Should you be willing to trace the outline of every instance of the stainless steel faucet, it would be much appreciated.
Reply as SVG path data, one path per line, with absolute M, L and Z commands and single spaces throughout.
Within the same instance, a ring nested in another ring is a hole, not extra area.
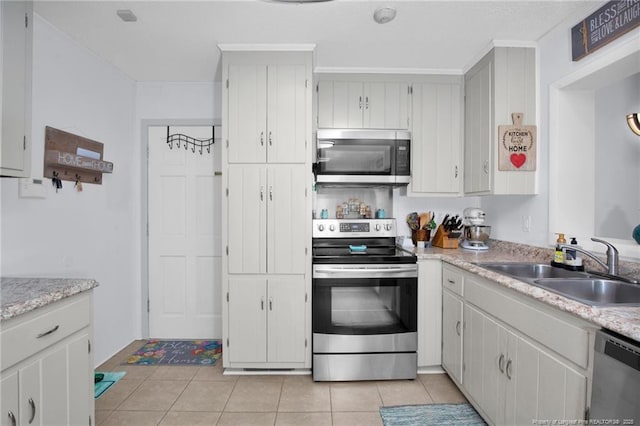
M 619 253 L 617 249 L 610 243 L 606 241 L 599 239 L 595 238 L 591 238 L 592 241 L 601 243 L 607 245 L 606 257 L 607 255 L 607 262 L 605 263 L 602 261 L 592 253 L 588 251 L 570 244 L 562 244 L 560 247 L 567 250 L 574 250 L 582 253 L 588 256 L 600 265 L 606 269 L 608 274 L 613 276 L 617 276 L 619 271 Z

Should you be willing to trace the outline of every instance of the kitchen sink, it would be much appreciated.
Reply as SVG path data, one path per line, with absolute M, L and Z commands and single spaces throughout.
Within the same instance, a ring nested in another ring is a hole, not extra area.
M 512 276 L 521 279 L 563 278 L 588 278 L 591 276 L 585 272 L 568 270 L 552 266 L 548 264 L 511 262 L 503 263 L 477 263 L 477 265 L 492 271 Z
M 480 267 L 512 277 L 587 305 L 600 307 L 607 306 L 640 306 L 640 285 L 602 277 L 585 272 L 568 270 L 547 264 L 516 262 L 506 262 L 502 263 L 476 263 Z
M 571 278 L 567 279 L 539 279 L 534 281 L 533 284 L 539 287 L 591 306 L 640 306 L 640 285 L 605 279 L 593 278 Z

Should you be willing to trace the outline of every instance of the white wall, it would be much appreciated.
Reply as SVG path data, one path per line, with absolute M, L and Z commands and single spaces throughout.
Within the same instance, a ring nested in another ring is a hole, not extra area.
M 595 205 L 597 206 L 595 214 L 595 235 L 606 238 L 630 239 L 632 229 L 640 223 L 640 138 L 631 132 L 624 119 L 628 113 L 640 111 L 640 72 L 627 78 L 595 91 L 595 140 L 599 143 L 595 143 Z
M 567 19 L 560 25 L 538 40 L 537 55 L 539 92 L 538 137 L 539 154 L 538 182 L 539 194 L 534 196 L 491 196 L 482 198 L 482 207 L 487 213 L 487 218 L 501 226 L 492 228 L 492 238 L 525 243 L 540 246 L 548 246 L 552 241 L 553 232 L 560 232 L 549 228 L 549 207 L 550 185 L 562 185 L 566 183 L 549 181 L 549 145 L 558 141 L 550 141 L 550 115 L 552 111 L 549 94 L 551 85 L 562 78 L 586 68 L 595 61 L 607 57 L 609 52 L 631 42 L 639 43 L 640 28 L 630 32 L 606 46 L 577 62 L 571 61 L 570 29 L 589 14 L 580 13 Z M 522 216 L 532 216 L 530 232 L 524 232 L 522 226 Z M 593 5 L 595 10 L 604 3 L 598 3 Z M 570 163 L 565 167 L 571 167 Z
M 135 83 L 121 72 L 78 45 L 70 38 L 39 17 L 34 17 L 34 33 L 32 151 L 32 177 L 42 176 L 45 126 L 51 126 L 104 143 L 104 159 L 114 163 L 114 173 L 104 175 L 102 185 L 85 184 L 83 193 L 75 192 L 73 182 L 63 182 L 63 189 L 56 193 L 48 179 L 45 183 L 47 194 L 45 199 L 18 199 L 18 179 L 2 179 L 2 275 L 96 278 L 100 285 L 94 292 L 95 322 L 94 357 L 97 365 L 136 337 L 140 329 L 139 294 L 139 210 L 138 155 L 134 149 Z

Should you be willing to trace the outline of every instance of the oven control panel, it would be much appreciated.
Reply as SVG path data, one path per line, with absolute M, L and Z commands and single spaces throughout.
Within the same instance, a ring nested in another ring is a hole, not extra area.
M 395 219 L 315 219 L 313 222 L 313 238 L 356 238 L 379 237 L 396 237 L 396 232 Z

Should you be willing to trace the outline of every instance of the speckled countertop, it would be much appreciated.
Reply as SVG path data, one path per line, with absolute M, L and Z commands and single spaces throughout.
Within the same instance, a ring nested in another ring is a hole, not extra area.
M 5 321 L 49 304 L 94 288 L 99 285 L 94 279 L 45 278 L 1 277 L 0 282 L 0 321 Z
M 419 259 L 439 259 L 488 279 L 564 311 L 568 312 L 599 326 L 613 331 L 640 342 L 640 307 L 591 307 L 510 277 L 488 270 L 474 264 L 478 262 L 506 262 L 511 261 L 548 263 L 552 258 L 553 250 L 549 249 L 494 240 L 489 241 L 489 250 L 483 251 L 476 251 L 461 249 L 442 249 L 434 247 L 413 250 Z M 640 281 L 640 263 L 620 261 L 620 274 Z M 602 269 L 585 257 L 585 268 L 598 271 Z

